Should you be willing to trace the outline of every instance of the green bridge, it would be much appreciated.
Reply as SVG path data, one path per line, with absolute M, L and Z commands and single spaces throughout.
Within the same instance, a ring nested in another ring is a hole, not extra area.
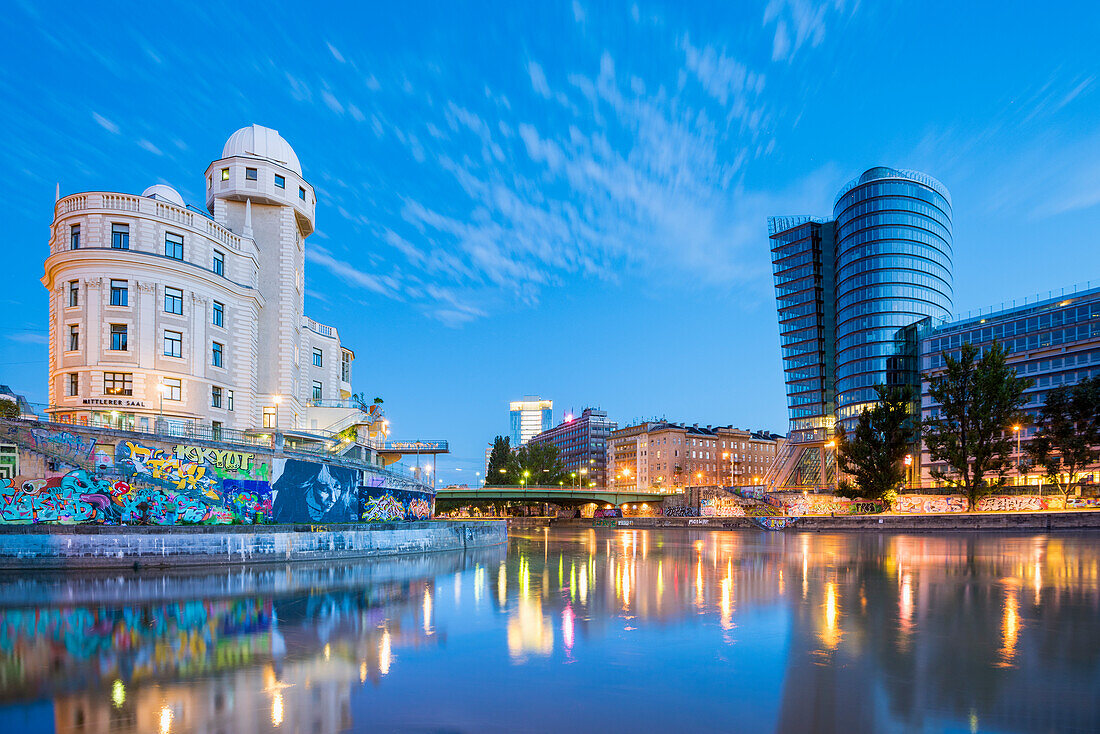
M 522 486 L 486 486 L 486 487 L 438 489 L 436 498 L 437 504 L 457 505 L 484 502 L 516 501 L 543 502 L 566 506 L 575 506 L 592 503 L 620 506 L 625 504 L 660 503 L 669 493 L 641 490 L 621 490 L 598 487 Z

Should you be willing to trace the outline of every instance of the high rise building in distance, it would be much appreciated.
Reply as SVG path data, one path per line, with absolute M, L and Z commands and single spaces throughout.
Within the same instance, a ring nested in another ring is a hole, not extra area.
M 510 402 L 510 441 L 513 448 L 527 443 L 535 435 L 552 427 L 553 400 L 543 400 L 538 396 L 525 396 L 523 400 Z
M 862 410 L 875 402 L 874 385 L 910 385 L 919 396 L 918 341 L 921 333 L 949 316 L 952 305 L 952 202 L 945 186 L 927 174 L 875 166 L 850 182 L 836 196 L 832 220 L 803 216 L 771 217 L 769 231 L 790 423 L 791 441 L 766 478 L 774 486 L 833 486 L 837 478 L 831 440 L 837 423 L 850 431 Z

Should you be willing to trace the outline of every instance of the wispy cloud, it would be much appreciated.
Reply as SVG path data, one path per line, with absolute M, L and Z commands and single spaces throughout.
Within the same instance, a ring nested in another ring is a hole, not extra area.
M 153 154 L 158 156 L 162 155 L 162 151 L 155 145 L 147 139 L 139 139 L 136 144 L 143 149 Z
M 16 332 L 7 334 L 8 339 L 19 343 L 30 344 L 39 344 L 43 345 L 48 343 L 48 337 L 44 334 Z
M 93 120 L 104 129 L 113 134 L 119 134 L 119 128 L 117 124 L 93 111 L 92 114 Z
M 817 47 L 825 39 L 827 19 L 832 13 L 844 13 L 854 9 L 858 2 L 849 7 L 845 0 L 832 0 L 828 2 L 816 2 L 812 0 L 769 0 L 763 15 L 763 27 L 775 26 L 774 30 L 772 56 L 773 61 L 790 61 L 804 46 Z

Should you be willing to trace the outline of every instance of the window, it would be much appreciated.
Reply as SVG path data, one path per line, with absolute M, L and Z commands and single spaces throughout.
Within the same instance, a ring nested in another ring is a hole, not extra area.
M 161 381 L 164 386 L 164 398 L 168 400 L 179 401 L 183 398 L 181 397 L 182 387 L 182 382 L 180 378 L 165 378 Z
M 213 302 L 212 321 L 212 325 L 220 327 L 224 327 L 224 304 L 215 301 Z
M 74 250 L 80 247 L 80 224 L 74 224 L 70 226 L 70 249 Z
M 77 373 L 68 373 L 66 383 L 66 396 L 76 396 L 78 393 L 79 379 Z
M 217 275 L 224 276 L 224 269 L 225 257 L 223 253 L 214 249 L 213 256 L 213 272 Z
M 276 410 L 274 407 L 264 407 L 262 410 L 262 424 L 264 428 L 275 428 L 277 423 Z
M 69 325 L 69 340 L 68 351 L 75 351 L 79 350 L 79 326 L 75 325 Z
M 313 348 L 313 365 L 319 367 L 323 367 L 323 351 L 319 348 Z
M 115 306 L 128 306 L 128 281 L 124 280 L 116 280 L 112 279 L 110 282 L 110 305 Z
M 322 401 L 323 386 L 320 381 L 313 381 L 312 386 L 312 399 L 315 401 Z
M 133 394 L 132 385 L 132 373 L 104 372 L 104 394 L 109 395 L 117 395 L 128 396 Z
M 234 411 L 234 390 L 227 390 L 227 411 Z
M 229 181 L 229 168 L 221 168 L 221 181 Z
M 211 406 L 214 408 L 221 408 L 222 406 L 223 389 L 219 386 L 212 386 L 211 393 Z
M 184 243 L 183 236 L 172 233 L 166 233 L 165 240 L 165 255 L 174 259 L 180 260 L 184 260 Z
M 112 223 L 112 242 L 111 247 L 115 249 L 120 249 L 129 250 L 129 224 Z
M 344 382 L 350 382 L 351 366 L 351 354 L 345 350 L 341 356 L 341 380 Z
M 275 174 L 274 180 L 276 187 L 285 189 L 285 177 L 281 175 Z
M 304 201 L 306 197 L 305 196 L 305 192 L 304 187 L 299 187 L 299 198 Z
M 221 440 L 222 430 L 223 424 L 218 421 L 212 421 L 211 427 L 212 429 L 212 439 L 216 441 Z
M 255 181 L 258 179 L 258 173 L 256 168 L 246 168 L 245 176 L 246 180 Z
M 123 324 L 110 324 L 111 342 L 111 350 L 116 351 L 127 351 L 127 325 Z
M 223 367 L 223 344 L 216 342 L 212 342 L 212 365 L 216 367 Z
M 164 312 L 181 315 L 183 314 L 183 293 L 181 289 L 169 288 L 166 287 L 164 291 Z
M 75 307 L 79 305 L 79 281 L 74 280 L 69 282 L 69 294 L 68 307 Z
M 182 357 L 182 333 L 180 332 L 166 330 L 164 333 L 164 355 L 172 357 Z

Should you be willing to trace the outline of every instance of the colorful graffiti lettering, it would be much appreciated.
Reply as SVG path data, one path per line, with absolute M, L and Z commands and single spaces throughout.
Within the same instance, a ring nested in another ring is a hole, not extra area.
M 818 515 L 846 515 L 882 513 L 887 509 L 884 502 L 877 500 L 862 500 L 837 497 L 830 495 L 811 495 L 784 498 L 781 503 L 787 514 L 793 516 Z
M 171 488 L 178 491 L 197 490 L 211 499 L 220 500 L 214 489 L 216 484 L 215 476 L 208 475 L 207 469 L 204 465 L 191 461 L 182 461 L 162 448 L 146 446 L 129 441 L 124 441 L 117 447 L 115 459 L 116 466 L 132 479 L 137 478 L 157 485 Z
M 693 507 L 683 506 L 673 506 L 664 508 L 664 515 L 667 517 L 696 517 L 700 514 L 697 509 Z
M 752 516 L 751 521 L 759 527 L 765 530 L 774 531 L 782 530 L 793 526 L 799 518 L 788 516 Z
M 408 514 L 411 518 L 424 519 L 431 517 L 431 503 L 423 499 L 415 499 L 408 502 Z
M 92 456 L 96 441 L 92 438 L 84 438 L 68 431 L 60 431 L 41 428 L 30 428 L 29 432 L 35 449 L 52 455 L 79 460 L 87 460 Z
M 405 515 L 405 506 L 388 492 L 380 496 L 369 498 L 363 507 L 362 520 L 369 522 L 385 522 L 403 519 Z
M 245 470 L 251 467 L 255 454 L 242 452 L 195 446 L 177 445 L 174 452 L 177 459 L 182 462 L 190 462 L 198 464 L 206 464 L 210 466 L 235 472 Z
M 979 511 L 1002 512 L 1035 511 L 1047 509 L 1047 502 L 1038 496 L 1028 495 L 1018 496 L 991 496 L 980 499 L 975 507 Z
M 967 512 L 968 502 L 966 498 L 958 495 L 941 496 L 919 495 L 899 495 L 895 500 L 893 510 L 898 513 L 950 513 Z

